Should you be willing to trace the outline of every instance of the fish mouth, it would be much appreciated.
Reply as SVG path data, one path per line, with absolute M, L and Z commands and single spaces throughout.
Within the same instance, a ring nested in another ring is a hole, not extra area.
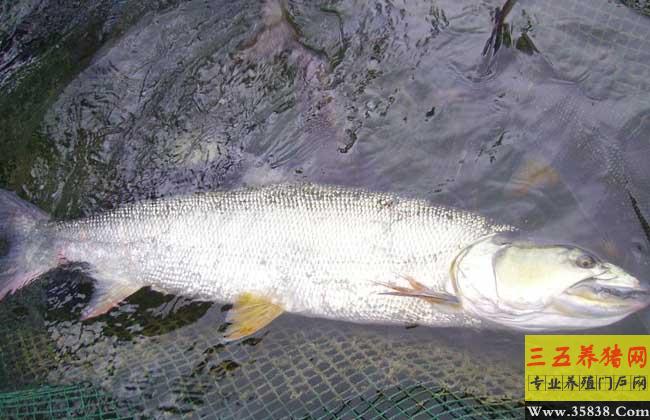
M 601 273 L 583 280 L 566 290 L 562 295 L 562 300 L 570 304 L 571 309 L 590 315 L 609 315 L 634 312 L 647 306 L 650 302 L 650 285 L 645 284 L 614 266 L 609 266 Z
M 599 296 L 608 296 L 623 300 L 638 300 L 640 301 L 650 299 L 650 290 L 646 288 L 646 289 L 626 287 L 601 286 L 598 278 L 590 278 L 571 288 L 566 292 L 572 295 L 579 295 L 586 292 Z

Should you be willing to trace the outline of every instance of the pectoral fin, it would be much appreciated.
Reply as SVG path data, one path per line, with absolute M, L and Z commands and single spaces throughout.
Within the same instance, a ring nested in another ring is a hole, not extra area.
M 229 311 L 226 318 L 226 322 L 230 323 L 224 333 L 224 337 L 226 341 L 234 341 L 252 334 L 266 326 L 277 317 L 283 313 L 284 309 L 273 303 L 267 298 L 254 295 L 250 293 L 244 293 L 238 297 Z
M 393 290 L 381 294 L 389 295 L 413 297 L 423 299 L 430 303 L 439 304 L 455 305 L 460 305 L 460 301 L 456 296 L 446 293 L 429 289 L 421 283 L 409 276 L 403 276 L 409 282 L 409 287 L 404 287 L 386 283 L 380 283 L 380 284 Z
M 124 283 L 108 282 L 98 279 L 93 295 L 87 307 L 82 311 L 81 320 L 86 320 L 106 313 L 120 302 L 141 288 L 142 286 L 138 284 Z

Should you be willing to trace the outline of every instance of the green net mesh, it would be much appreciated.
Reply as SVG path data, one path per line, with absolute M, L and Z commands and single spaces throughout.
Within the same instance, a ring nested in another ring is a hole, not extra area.
M 71 418 L 90 419 L 132 419 L 136 412 L 127 407 L 119 405 L 106 393 L 87 384 L 80 384 L 68 386 L 42 386 L 37 388 L 0 394 L 0 417 L 11 419 L 67 419 Z
M 303 417 L 305 419 L 329 419 L 336 418 L 355 419 L 370 418 L 387 419 L 408 418 L 412 419 L 449 418 L 460 419 L 467 418 L 478 419 L 482 418 L 489 419 L 498 418 L 503 419 L 523 417 L 523 406 L 521 402 L 504 401 L 487 403 L 471 396 L 459 395 L 433 386 L 416 385 L 409 387 L 397 387 L 393 389 L 377 390 L 340 402 L 339 406 L 331 408 L 322 407 Z M 0 394 L 0 414 L 5 418 L 24 418 L 28 419 L 49 418 L 113 419 L 124 419 L 131 418 L 137 414 L 137 410 L 122 404 L 118 404 L 106 393 L 87 384 L 68 386 L 46 386 L 22 391 Z M 284 414 L 266 410 L 255 413 L 258 418 L 273 418 L 280 417 Z

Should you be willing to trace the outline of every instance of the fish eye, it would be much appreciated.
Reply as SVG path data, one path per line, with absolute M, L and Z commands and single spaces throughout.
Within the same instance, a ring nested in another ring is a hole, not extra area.
M 585 269 L 590 269 L 596 266 L 596 262 L 595 258 L 590 255 L 586 254 L 582 254 L 577 258 L 575 262 L 578 267 Z

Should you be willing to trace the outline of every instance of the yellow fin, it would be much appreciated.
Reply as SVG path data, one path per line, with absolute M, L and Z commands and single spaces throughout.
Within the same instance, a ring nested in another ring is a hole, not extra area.
M 224 333 L 224 337 L 226 341 L 234 341 L 252 334 L 263 328 L 284 312 L 283 308 L 271 302 L 268 298 L 262 297 L 249 293 L 244 293 L 237 298 L 227 315 L 226 320 L 230 324 Z

